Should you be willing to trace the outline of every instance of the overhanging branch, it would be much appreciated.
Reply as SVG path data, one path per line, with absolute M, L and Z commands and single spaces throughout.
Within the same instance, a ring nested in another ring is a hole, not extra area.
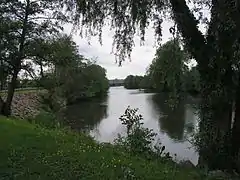
M 22 68 L 21 69 L 26 71 L 28 74 L 28 76 L 29 74 L 32 79 L 36 79 L 37 77 L 37 75 L 31 70 L 30 70 L 28 66 L 22 66 Z
M 206 44 L 204 35 L 198 30 L 198 22 L 191 11 L 187 5 L 185 0 L 170 0 L 171 6 L 172 4 L 172 9 L 174 16 L 174 18 L 183 37 L 187 46 L 188 51 L 191 53 L 198 63 L 201 63 L 202 57 L 204 54 Z

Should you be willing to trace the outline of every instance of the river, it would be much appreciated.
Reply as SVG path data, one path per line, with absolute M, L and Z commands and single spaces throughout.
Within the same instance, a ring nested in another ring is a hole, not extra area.
M 98 141 L 103 142 L 112 142 L 117 137 L 118 133 L 123 134 L 127 131 L 121 124 L 119 118 L 128 106 L 139 109 L 139 113 L 143 115 L 144 121 L 144 126 L 153 129 L 157 134 L 157 139 L 166 147 L 166 151 L 173 155 L 176 154 L 176 160 L 189 160 L 196 165 L 198 161 L 198 154 L 192 146 L 189 140 L 192 136 L 193 133 L 197 131 L 198 120 L 199 120 L 197 113 L 197 101 L 192 98 L 187 98 L 181 102 L 179 106 L 173 110 L 169 106 L 166 102 L 166 95 L 162 94 L 147 93 L 137 90 L 128 90 L 121 87 L 110 87 L 108 95 L 104 100 L 94 100 L 90 102 L 83 102 L 69 106 L 68 107 L 65 112 L 65 122 L 74 129 L 84 131 L 88 133 Z

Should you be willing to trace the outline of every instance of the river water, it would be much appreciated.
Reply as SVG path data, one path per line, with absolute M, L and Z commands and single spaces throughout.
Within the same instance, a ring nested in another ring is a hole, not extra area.
M 144 126 L 153 129 L 157 134 L 157 138 L 166 147 L 166 151 L 173 155 L 176 154 L 176 160 L 189 160 L 196 165 L 198 161 L 198 154 L 189 141 L 193 133 L 197 131 L 197 127 L 199 119 L 197 113 L 197 101 L 193 98 L 189 97 L 179 103 L 179 106 L 173 110 L 166 102 L 167 98 L 166 94 L 145 93 L 138 90 L 128 90 L 121 87 L 111 87 L 109 90 L 108 96 L 102 100 L 95 99 L 90 102 L 83 102 L 69 106 L 65 112 L 66 123 L 76 130 L 83 130 L 93 136 L 97 141 L 104 142 L 112 142 L 117 137 L 118 133 L 125 134 L 126 130 L 121 124 L 119 118 L 124 112 L 129 105 L 132 108 L 139 108 L 138 112 L 143 115 L 144 121 Z

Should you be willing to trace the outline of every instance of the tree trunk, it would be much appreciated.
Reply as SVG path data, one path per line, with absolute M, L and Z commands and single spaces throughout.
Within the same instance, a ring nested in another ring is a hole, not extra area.
M 230 157 L 229 152 L 229 137 L 230 127 L 231 118 L 230 114 L 232 109 L 230 104 L 228 104 L 225 102 L 218 101 L 218 99 L 211 99 L 209 102 L 209 99 L 203 97 L 201 111 L 201 120 L 199 126 L 200 127 L 199 132 L 199 145 L 198 143 L 199 151 L 199 166 L 203 166 L 207 165 L 209 169 L 226 169 L 230 167 L 231 162 L 229 158 Z
M 3 110 L 3 115 L 8 116 L 11 114 L 11 106 L 15 90 L 17 83 L 18 70 L 15 70 L 10 83 L 8 88 L 8 92 L 6 102 L 4 103 Z
M 40 61 L 40 74 L 41 78 L 45 78 L 44 77 L 43 64 L 41 60 Z
M 170 0 L 175 20 L 181 33 L 184 38 L 187 49 L 191 53 L 198 63 L 198 66 L 201 77 L 202 84 L 201 90 L 203 102 L 202 103 L 202 116 L 200 124 L 201 141 L 200 144 L 204 144 L 200 148 L 200 156 L 206 156 L 201 158 L 201 162 L 206 161 L 211 162 L 213 167 L 220 165 L 218 158 L 218 154 L 222 157 L 221 162 L 223 166 L 228 163 L 227 158 L 230 153 L 225 151 L 228 151 L 228 137 L 231 126 L 232 116 L 233 90 L 235 89 L 232 79 L 233 75 L 232 64 L 237 63 L 232 60 L 237 59 L 233 57 L 236 51 L 234 50 L 233 45 L 239 36 L 239 28 L 237 31 L 236 24 L 240 29 L 239 13 L 240 3 L 228 0 L 212 0 L 211 15 L 211 19 L 206 39 L 197 28 L 198 23 L 191 12 L 187 5 L 186 0 Z M 236 105 L 236 111 L 233 137 L 232 141 L 236 141 L 234 148 L 236 152 L 239 150 L 240 138 L 236 135 L 240 135 L 240 99 L 238 105 Z M 217 147 L 225 149 L 223 153 L 218 150 Z M 240 89 L 237 94 L 240 96 Z M 216 140 L 221 140 L 221 142 L 216 142 Z M 221 147 L 218 146 L 223 143 Z M 219 139 L 220 136 L 223 139 Z
M 187 50 L 191 53 L 198 63 L 198 64 L 203 63 L 207 60 L 205 51 L 206 49 L 206 42 L 205 38 L 202 33 L 198 30 L 198 22 L 191 11 L 187 5 L 186 0 L 170 0 L 171 5 L 174 16 L 174 18 L 181 33 L 184 39 L 186 46 Z M 207 65 L 207 63 L 204 64 Z
M 199 144 L 199 165 L 203 166 L 207 165 L 209 169 L 225 169 L 229 167 L 231 162 L 228 158 L 229 158 L 229 136 L 231 128 L 232 114 L 232 104 L 233 94 L 232 92 L 233 82 L 228 78 L 233 76 L 232 71 L 226 70 L 224 74 L 216 70 L 219 64 L 215 63 L 211 66 L 213 67 L 203 68 L 200 70 L 201 76 L 201 94 L 202 98 L 201 107 L 201 117 L 199 133 L 200 137 Z M 209 53 L 210 58 L 214 63 L 217 56 L 214 55 L 214 48 L 212 48 L 212 52 Z
M 0 114 L 3 114 L 3 108 L 5 103 L 4 102 L 0 94 Z
M 238 155 L 239 157 L 240 143 L 240 73 L 238 73 L 238 83 L 235 101 L 235 113 L 233 126 L 232 131 L 232 154 L 233 158 L 237 161 L 239 161 Z M 239 19 L 240 13 L 240 5 L 239 1 L 234 2 L 236 3 L 232 3 L 234 7 L 232 8 L 232 12 L 235 25 L 237 29 L 236 31 L 237 35 L 235 41 L 236 39 L 236 44 L 235 49 L 234 47 L 235 52 L 239 52 L 240 50 L 240 38 L 239 34 L 240 28 L 240 23 Z M 236 53 L 236 56 L 234 56 L 234 58 L 239 60 L 239 53 Z M 239 166 L 238 171 L 240 171 L 240 167 Z M 235 162 L 234 164 L 236 164 Z M 238 70 L 239 72 L 239 69 Z
M 7 116 L 9 116 L 11 113 L 11 106 L 14 94 L 15 89 L 17 84 L 17 80 L 18 74 L 21 69 L 21 66 L 22 60 L 24 56 L 24 44 L 25 44 L 28 22 L 29 13 L 30 9 L 30 0 L 26 0 L 25 15 L 23 20 L 23 24 L 22 29 L 21 36 L 19 40 L 19 49 L 17 55 L 16 53 L 16 57 L 13 62 L 14 72 L 13 72 L 11 81 L 8 88 L 8 92 L 7 99 L 3 107 L 3 114 Z
M 4 90 L 3 89 L 3 81 L 0 81 L 0 91 Z
M 232 131 L 232 156 L 234 159 L 234 160 L 238 160 L 238 158 L 240 147 L 240 86 L 239 84 L 237 90 L 236 95 L 235 110 L 235 114 L 234 121 Z M 236 161 L 233 163 L 233 167 L 236 168 Z

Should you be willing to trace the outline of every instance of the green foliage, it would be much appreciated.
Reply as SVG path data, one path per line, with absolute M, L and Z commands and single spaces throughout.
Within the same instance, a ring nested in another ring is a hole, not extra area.
M 135 114 L 137 113 L 137 109 L 130 109 L 130 107 L 128 107 L 125 112 L 120 118 L 120 120 L 124 126 L 126 126 L 127 131 L 127 135 L 124 139 L 120 134 L 119 137 L 116 141 L 117 144 L 121 144 L 130 152 L 140 154 L 146 153 L 146 154 L 152 151 L 152 141 L 153 141 L 156 134 L 151 130 L 147 128 L 142 128 L 143 123 L 141 122 L 143 119 L 141 115 Z
M 200 155 L 200 158 L 204 158 L 204 161 L 206 161 L 209 163 L 201 164 L 199 165 L 206 166 L 208 170 L 209 169 L 232 169 L 232 163 L 238 161 L 238 159 L 233 159 L 231 152 L 231 136 L 230 132 L 227 133 L 209 124 L 205 125 L 210 129 L 207 131 L 200 131 L 195 134 L 192 140 L 192 143 L 198 151 Z
M 149 76 L 149 75 L 140 76 L 136 76 L 130 75 L 126 77 L 124 81 L 124 87 L 127 89 L 146 89 L 148 90 L 153 89 L 153 84 Z
M 109 86 L 108 84 L 108 80 L 106 77 L 106 70 L 100 66 L 95 64 L 89 63 L 88 64 L 84 64 L 84 66 L 79 68 L 75 67 L 73 68 L 76 70 L 71 71 L 68 77 L 70 79 L 64 85 L 63 89 L 64 93 L 64 95 L 67 99 L 68 103 L 75 102 L 76 100 L 87 99 L 92 97 L 104 95 L 107 91 Z
M 184 85 L 184 90 L 191 93 L 199 93 L 200 91 L 200 75 L 198 71 L 197 67 L 192 67 L 190 70 L 186 71 L 185 71 L 183 79 Z
M 60 126 L 59 122 L 57 121 L 57 117 L 52 113 L 48 111 L 41 110 L 39 114 L 33 119 L 32 123 L 33 123 L 42 127 L 52 129 L 50 128 L 55 128 Z
M 124 87 L 127 89 L 138 89 L 140 88 L 140 84 L 143 79 L 143 77 L 141 76 L 136 76 L 130 75 L 126 77 L 124 81 Z
M 46 54 L 42 54 L 45 64 L 52 67 L 48 73 L 44 72 L 42 73 L 40 81 L 41 86 L 42 86 L 49 91 L 49 98 L 65 99 L 67 103 L 72 103 L 78 100 L 91 98 L 92 97 L 104 95 L 107 91 L 109 86 L 108 84 L 108 80 L 106 77 L 106 70 L 100 66 L 91 62 L 91 60 L 86 59 L 78 53 L 78 48 L 70 36 L 61 36 L 44 42 L 45 49 L 47 49 Z M 49 102 L 53 102 L 56 100 L 49 100 Z M 38 49 L 34 52 L 37 53 Z
M 176 93 L 182 90 L 182 81 L 184 66 L 185 66 L 184 62 L 186 61 L 184 52 L 180 47 L 179 43 L 175 40 L 171 40 L 166 43 L 159 48 L 156 52 L 155 58 L 154 58 L 152 63 L 149 68 L 148 72 L 150 77 L 151 77 L 154 84 L 154 87 L 159 91 L 171 91 Z
M 61 95 L 58 89 L 56 88 L 52 89 L 51 89 L 46 92 L 42 93 L 40 96 L 41 109 L 46 112 L 55 113 L 56 113 L 66 106 L 66 101 Z
M 157 134 L 153 132 L 153 129 L 148 129 L 150 128 L 143 127 L 143 121 L 142 123 L 143 118 L 141 114 L 137 114 L 138 109 L 132 109 L 128 107 L 125 112 L 120 118 L 120 120 L 124 126 L 125 126 L 127 131 L 127 135 L 123 136 L 119 134 L 117 139 L 115 140 L 115 144 L 120 146 L 122 147 L 129 152 L 133 154 L 142 156 L 150 158 L 157 158 L 162 160 L 166 160 L 166 159 L 170 160 L 171 158 L 168 153 L 164 153 L 165 147 L 166 146 L 160 146 L 161 144 L 160 143 L 156 144 L 154 144 L 154 140 L 155 140 Z
M 30 63 L 25 63 L 26 59 L 31 62 L 37 59 L 37 55 L 32 53 L 32 49 L 34 49 L 34 45 L 37 44 L 36 41 L 49 38 L 51 36 L 57 35 L 62 29 L 63 31 L 62 24 L 64 22 L 68 22 L 68 20 L 64 14 L 62 13 L 63 7 L 59 6 L 58 0 L 49 1 L 45 0 L 36 1 L 26 0 L 25 1 L 19 0 L 4 0 L 0 2 L 0 19 L 1 23 L 0 32 L 0 58 L 1 62 L 4 66 L 5 72 L 7 72 L 7 76 L 4 75 L 4 78 L 9 77 L 10 79 L 7 98 L 4 106 L 1 112 L 6 115 L 11 115 L 11 106 L 13 97 L 17 82 L 17 79 L 20 71 L 23 70 L 27 72 L 32 76 L 34 73 L 34 68 L 30 66 Z
M 189 61 L 187 53 L 183 50 L 181 50 L 180 45 L 176 40 L 171 40 L 164 44 L 158 49 L 157 49 L 155 57 L 152 62 L 148 69 L 147 74 L 149 78 L 148 82 L 153 84 L 152 85 L 156 92 L 169 91 L 173 96 L 175 96 L 184 91 L 192 93 L 198 93 L 200 90 L 200 76 L 197 67 L 192 67 L 194 68 L 189 69 L 186 64 Z
M 161 1 L 150 0 L 136 1 L 126 1 L 104 0 L 98 1 L 76 0 L 76 6 L 70 1 L 66 3 L 67 10 L 72 16 L 72 18 L 76 25 L 84 26 L 86 28 L 81 29 L 81 34 L 85 33 L 89 36 L 94 35 L 98 35 L 101 43 L 102 41 L 101 37 L 103 30 L 103 25 L 108 24 L 110 19 L 111 26 L 115 31 L 114 37 L 114 41 L 113 45 L 117 51 L 116 54 L 120 64 L 125 58 L 130 56 L 132 49 L 134 45 L 134 36 L 139 28 L 140 32 L 141 39 L 143 42 L 145 34 L 145 30 L 149 25 L 150 21 L 154 22 L 154 26 L 156 35 L 160 40 L 161 32 L 161 27 L 163 15 L 162 13 L 165 7 L 165 2 Z
M 26 57 L 30 60 L 37 58 L 36 54 L 32 54 L 32 49 L 34 49 L 34 44 L 37 44 L 38 41 L 58 33 L 62 29 L 60 24 L 67 21 L 67 19 L 61 11 L 58 12 L 61 8 L 58 6 L 57 1 L 48 1 L 44 0 L 31 2 L 30 0 L 23 1 L 19 0 L 3 0 L 0 4 L 1 9 L 0 13 L 1 25 L 0 35 L 1 57 L 0 59 L 4 61 L 8 68 L 11 75 L 14 70 L 18 70 L 25 69 L 23 61 Z
M 17 92 L 17 89 L 21 89 L 24 88 L 22 89 L 31 88 L 41 88 L 39 84 L 39 80 L 38 79 L 22 78 L 18 78 L 16 82 L 16 88 L 17 88 L 16 90 Z
M 151 79 L 149 75 L 144 75 L 139 85 L 139 87 L 140 89 L 151 90 L 153 89 L 153 84 Z
M 115 146 L 107 144 L 99 144 L 89 137 L 83 134 L 77 134 L 72 132 L 60 130 L 48 130 L 41 127 L 37 127 L 23 121 L 15 121 L 0 117 L 0 140 L 1 144 L 0 149 L 1 152 L 0 157 L 1 158 L 0 165 L 0 178 L 3 180 L 13 179 L 17 180 L 30 179 L 51 180 L 72 179 L 80 179 L 93 180 L 98 179 L 102 180 L 109 179 L 117 179 L 121 180 L 128 179 L 141 179 L 152 180 L 156 179 L 173 180 L 171 179 L 185 180 L 200 179 L 200 178 L 195 169 L 185 169 L 178 167 L 172 163 L 170 163 L 154 160 L 149 160 L 143 157 L 131 155 Z

